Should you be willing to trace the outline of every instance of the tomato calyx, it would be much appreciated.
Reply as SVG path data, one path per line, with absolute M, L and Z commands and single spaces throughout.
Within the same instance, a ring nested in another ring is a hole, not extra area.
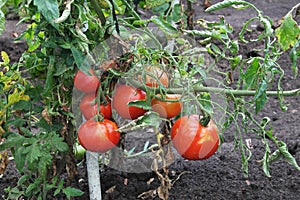
M 203 127 L 207 127 L 211 119 L 211 116 L 209 115 L 207 115 L 203 117 L 201 116 L 199 116 L 199 122 Z

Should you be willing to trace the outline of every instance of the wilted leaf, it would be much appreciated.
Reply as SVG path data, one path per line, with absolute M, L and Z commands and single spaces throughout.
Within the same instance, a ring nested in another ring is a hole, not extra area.
M 287 162 L 297 169 L 298 170 L 300 171 L 300 167 L 297 163 L 296 159 L 292 156 L 288 150 L 287 145 L 283 142 L 279 142 L 280 146 L 279 148 L 278 148 L 280 152 Z
M 268 160 L 269 156 L 269 151 L 265 151 L 265 153 L 263 159 L 263 163 L 262 167 L 264 172 L 267 177 L 271 177 L 270 173 L 269 162 L 269 158 Z
M 258 70 L 260 65 L 258 59 L 256 58 L 254 58 L 252 62 L 250 67 L 248 67 L 246 71 L 243 76 L 244 76 L 244 83 L 243 88 L 246 89 L 252 89 L 256 87 L 257 87 L 258 75 L 259 75 Z
M 262 110 L 262 109 L 264 106 L 267 100 L 266 89 L 267 89 L 267 85 L 266 81 L 262 81 L 261 84 L 260 84 L 256 94 L 254 98 L 256 107 L 256 113 L 257 113 Z
M 8 162 L 8 153 L 5 149 L 4 151 L 0 152 L 0 175 L 3 174 L 7 166 Z
M 209 12 L 211 12 L 226 8 L 226 7 L 233 6 L 237 9 L 244 9 L 248 7 L 249 3 L 245 1 L 239 0 L 225 0 L 227 1 L 223 1 L 215 4 L 209 7 L 204 11 Z
M 169 23 L 163 19 L 158 17 L 153 17 L 151 18 L 151 22 L 152 22 L 158 26 L 165 34 L 170 36 L 173 37 L 178 36 L 178 30 Z
M 137 125 L 143 125 L 147 126 L 158 127 L 160 123 L 161 118 L 159 117 L 158 113 L 154 112 L 148 112 L 142 116 L 141 119 L 140 118 L 137 122 Z
M 275 32 L 278 39 L 278 41 L 282 49 L 286 51 L 287 50 L 293 46 L 299 40 L 300 32 L 300 28 L 297 23 L 293 18 L 291 13 L 289 13 L 289 14 L 285 16 L 280 27 L 277 28 Z
M 5 16 L 3 12 L 1 10 L 1 6 L 0 9 L 0 36 L 5 29 Z
M 29 101 L 30 97 L 29 96 L 24 94 L 24 91 L 19 91 L 16 87 L 13 93 L 8 95 L 8 106 L 12 105 L 22 100 L 27 101 Z
M 1 58 L 3 62 L 4 63 L 0 63 L 3 64 L 4 66 L 9 64 L 10 62 L 9 56 L 8 55 L 5 51 L 1 51 Z M 1 31 L 0 29 L 0 33 L 1 35 Z

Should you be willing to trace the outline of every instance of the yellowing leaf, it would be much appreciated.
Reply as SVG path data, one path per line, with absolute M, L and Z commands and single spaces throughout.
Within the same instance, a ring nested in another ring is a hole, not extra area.
M 9 57 L 7 53 L 3 51 L 1 51 L 1 58 L 3 62 L 0 63 L 0 65 L 4 65 L 4 66 L 9 64 L 10 62 L 10 61 Z
M 18 89 L 15 89 L 13 93 L 8 96 L 8 106 L 12 105 L 20 101 L 20 100 L 24 100 L 26 101 L 30 100 L 30 97 L 28 95 L 24 95 L 24 91 L 18 91 Z
M 286 51 L 287 50 L 293 46 L 299 39 L 300 35 L 300 28 L 297 23 L 292 17 L 291 13 L 288 13 L 284 18 L 281 25 L 277 28 L 275 32 L 278 39 L 278 41 L 282 49 Z

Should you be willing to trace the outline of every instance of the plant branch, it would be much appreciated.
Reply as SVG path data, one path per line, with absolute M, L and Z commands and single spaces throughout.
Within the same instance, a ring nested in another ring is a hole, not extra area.
M 258 91 L 252 90 L 239 90 L 227 88 L 212 87 L 202 86 L 196 86 L 192 87 L 192 90 L 196 92 L 207 92 L 218 93 L 227 95 L 238 96 L 255 96 L 257 92 Z M 300 95 L 300 88 L 297 88 L 297 89 L 285 91 L 266 91 L 267 96 L 276 96 L 280 95 L 285 96 L 295 96 Z M 183 93 L 186 89 L 183 87 L 179 87 L 181 88 L 166 88 L 165 91 L 167 93 L 179 94 Z M 147 86 L 143 85 L 142 85 L 137 81 L 127 79 L 127 81 L 137 88 L 144 90 L 146 90 Z M 160 93 L 161 90 L 158 88 L 150 88 L 148 89 L 153 89 L 155 93 Z

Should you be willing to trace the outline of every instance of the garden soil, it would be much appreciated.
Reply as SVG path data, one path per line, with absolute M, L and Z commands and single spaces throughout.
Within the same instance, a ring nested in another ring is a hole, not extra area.
M 238 149 L 235 149 L 234 134 L 234 128 L 231 128 L 223 133 L 224 141 L 219 151 L 209 159 L 201 161 L 190 161 L 177 157 L 173 163 L 169 166 L 169 177 L 172 182 L 172 186 L 169 191 L 169 199 L 176 200 L 193 199 L 209 199 L 218 200 L 245 199 L 296 200 L 300 199 L 300 172 L 286 162 L 285 160 L 281 159 L 271 164 L 270 170 L 271 174 L 270 178 L 266 177 L 263 172 L 260 160 L 262 159 L 264 152 L 264 145 L 262 141 L 256 138 L 255 133 L 244 133 L 244 139 L 251 139 L 251 151 L 253 155 L 249 162 L 249 170 L 248 177 L 245 177 L 242 170 L 240 153 Z M 143 197 L 149 199 L 159 199 L 155 192 L 160 184 L 158 177 L 154 172 L 140 173 L 126 173 L 104 166 L 101 170 L 101 182 L 103 199 L 121 200 L 140 199 L 137 197 Z M 300 164 L 300 96 L 295 97 L 286 97 L 285 102 L 288 107 L 286 112 L 281 111 L 278 99 L 270 97 L 264 109 L 257 117 L 270 117 L 273 128 L 273 132 L 278 138 L 286 143 L 290 152 Z M 215 12 L 209 13 L 205 13 L 202 5 L 202 1 L 198 1 L 199 3 L 195 7 L 195 19 L 202 18 L 209 20 L 218 20 L 219 16 L 223 15 L 226 21 L 230 23 L 235 30 L 234 35 L 240 30 L 244 21 L 256 14 L 250 9 L 239 11 L 230 8 Z M 298 0 L 252 0 L 251 2 L 260 9 L 274 21 L 274 27 L 282 17 L 294 6 L 300 1 Z M 17 43 L 13 42 L 15 36 L 19 35 L 24 27 L 20 26 L 15 26 L 16 21 L 8 20 L 6 32 L 0 38 L 0 50 L 5 50 L 13 60 L 11 61 L 17 61 L 19 57 L 26 45 L 21 42 Z M 279 62 L 281 66 L 285 71 L 285 76 L 282 82 L 282 86 L 284 90 L 288 90 L 300 88 L 300 79 L 299 74 L 295 79 L 293 73 L 290 68 L 290 62 L 288 54 L 284 54 Z M 5 173 L 0 179 L 0 198 L 4 193 L 4 188 L 11 187 L 15 185 L 18 179 L 18 174 L 11 161 Z M 79 188 L 85 192 L 83 196 L 76 199 L 89 199 L 88 191 L 87 174 L 84 163 L 79 168 Z M 248 56 L 256 46 L 242 44 L 241 49 L 244 57 Z M 256 30 L 250 34 L 257 35 L 263 30 L 259 25 Z M 215 0 L 211 3 L 219 2 Z

